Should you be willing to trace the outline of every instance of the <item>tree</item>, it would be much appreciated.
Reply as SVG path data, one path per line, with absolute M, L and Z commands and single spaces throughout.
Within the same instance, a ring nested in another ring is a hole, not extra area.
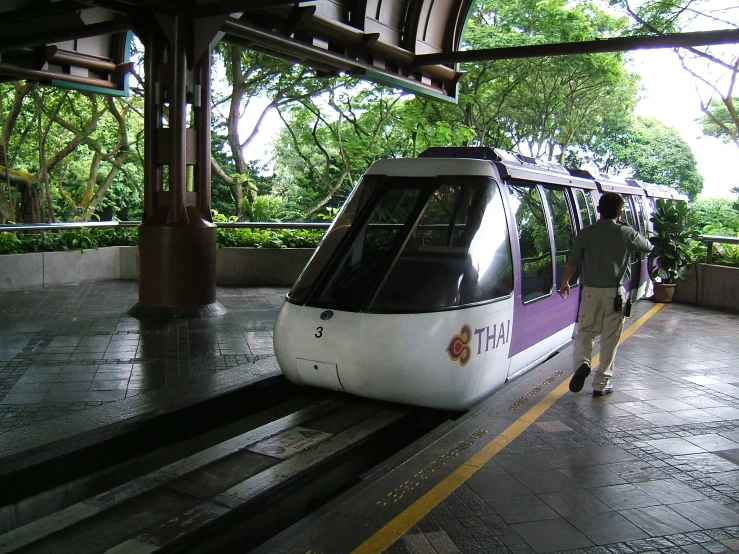
M 261 124 L 269 111 L 319 94 L 326 86 L 330 86 L 330 80 L 318 78 L 314 70 L 288 62 L 246 50 L 235 45 L 219 44 L 216 53 L 225 66 L 225 74 L 230 87 L 227 94 L 214 94 L 214 112 L 220 114 L 220 106 L 227 106 L 227 113 L 223 114 L 214 121 L 216 133 L 225 133 L 220 141 L 216 140 L 214 144 L 228 147 L 231 157 L 227 159 L 214 153 L 211 158 L 211 164 L 215 178 L 230 188 L 237 218 L 253 220 L 252 206 L 259 193 L 255 180 L 256 176 L 252 168 L 256 165 L 256 160 L 248 160 L 247 155 L 249 146 L 257 135 Z M 245 116 L 257 98 L 268 98 L 268 102 L 247 122 Z M 251 127 L 245 130 L 242 126 L 245 122 Z
M 334 207 L 344 199 L 358 178 L 375 159 L 409 155 L 414 141 L 400 119 L 400 111 L 395 109 L 404 102 L 402 94 L 383 87 L 371 87 L 363 83 L 355 83 L 354 87 L 328 91 L 319 98 L 310 98 L 279 112 L 286 126 L 276 145 L 277 162 L 275 192 L 295 200 L 293 209 L 307 218 L 314 217 L 326 207 Z
M 535 156 L 562 161 L 568 150 L 587 143 L 609 118 L 629 116 L 635 104 L 636 77 L 624 71 L 622 54 L 616 53 L 517 60 L 504 60 L 467 65 L 468 75 L 462 82 L 459 109 L 463 111 L 463 123 L 475 130 L 477 144 L 520 150 Z M 620 33 L 626 22 L 624 18 L 615 18 L 591 3 L 571 5 L 562 0 L 543 2 L 528 0 L 512 3 L 499 0 L 488 0 L 478 3 L 468 23 L 465 41 L 475 48 L 485 48 L 540 43 L 588 40 Z
M 739 214 L 734 208 L 731 200 L 711 198 L 709 199 L 699 199 L 691 203 L 690 207 L 695 217 L 695 224 L 699 232 L 703 234 L 739 236 Z
M 138 98 L 119 99 L 100 97 L 95 94 L 58 89 L 46 89 L 41 95 L 38 84 L 15 83 L 0 85 L 2 136 L 0 155 L 0 218 L 4 221 L 38 222 L 55 220 L 58 214 L 64 219 L 88 219 L 97 213 L 108 191 L 123 185 L 124 189 L 136 190 L 140 177 L 131 179 L 132 175 L 141 173 L 134 168 L 126 169 L 131 149 L 143 125 L 143 120 L 134 108 Z M 128 193 L 128 204 L 133 207 L 139 195 Z M 133 162 L 140 168 L 139 158 L 134 156 Z M 125 180 L 119 179 L 123 172 Z
M 594 55 L 499 61 L 466 65 L 467 75 L 460 85 L 459 103 L 455 105 L 420 97 L 404 99 L 399 92 L 365 85 L 350 85 L 293 103 L 287 109 L 279 108 L 287 127 L 278 141 L 275 191 L 294 200 L 293 210 L 313 215 L 341 200 L 359 174 L 378 157 L 415 156 L 430 146 L 457 146 L 476 145 L 516 149 L 558 160 L 568 151 L 587 148 L 604 127 L 629 118 L 635 103 L 636 77 L 624 71 L 622 54 Z M 478 4 L 468 24 L 465 40 L 474 48 L 585 39 L 617 34 L 626 21 L 609 15 L 592 4 L 572 7 L 562 0 L 541 3 L 534 0 L 510 3 L 500 0 L 486 0 Z
M 697 170 L 697 162 L 689 146 L 679 135 L 676 130 L 655 119 L 636 116 L 632 121 L 630 127 L 612 141 L 603 141 L 602 145 L 607 151 L 608 169 L 625 174 L 629 177 L 649 182 L 673 187 L 693 199 L 703 190 L 703 178 Z
M 739 44 L 705 47 L 694 47 L 674 49 L 684 69 L 692 75 L 700 101 L 700 107 L 704 114 L 704 127 L 713 137 L 719 129 L 722 138 L 727 137 L 739 148 L 739 114 L 735 89 L 739 72 Z M 628 0 L 612 0 L 613 4 L 622 6 L 634 21 L 633 32 L 637 34 L 660 34 L 709 29 L 739 29 L 739 13 L 734 2 L 717 2 L 713 0 L 646 0 L 635 6 Z
M 734 97 L 726 101 L 723 99 L 713 98 L 707 107 L 704 111 L 704 116 L 698 120 L 702 127 L 703 135 L 715 137 L 726 143 L 733 142 L 739 149 L 739 127 L 736 122 L 736 110 L 735 106 L 739 106 L 739 97 Z

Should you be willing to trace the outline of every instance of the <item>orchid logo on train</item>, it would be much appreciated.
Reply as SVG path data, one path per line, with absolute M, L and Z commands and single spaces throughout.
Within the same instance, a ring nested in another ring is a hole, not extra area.
M 625 199 L 624 216 L 633 228 L 646 235 L 655 198 L 685 198 L 669 188 L 568 169 L 554 163 L 490 148 L 431 148 L 414 159 L 390 159 L 374 162 L 352 191 L 314 254 L 289 293 L 276 321 L 274 343 L 277 360 L 285 376 L 294 383 L 341 390 L 360 396 L 433 408 L 460 410 L 471 407 L 510 380 L 538 364 L 570 342 L 574 335 L 580 288 L 577 273 L 571 279 L 572 294 L 564 300 L 556 292 L 576 232 L 595 221 L 599 194 L 606 191 L 619 192 Z M 631 287 L 640 298 L 651 293 L 647 270 L 634 271 L 646 262 L 633 258 Z

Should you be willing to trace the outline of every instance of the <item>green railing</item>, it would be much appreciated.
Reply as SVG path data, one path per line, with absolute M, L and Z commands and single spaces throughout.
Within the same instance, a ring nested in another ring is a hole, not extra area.
M 0 232 L 56 231 L 73 229 L 92 228 L 138 227 L 142 223 L 135 221 L 96 221 L 94 222 L 76 222 L 54 223 L 26 224 L 10 224 L 0 225 Z M 215 222 L 216 228 L 244 228 L 267 229 L 328 229 L 331 223 L 311 222 L 306 223 L 300 222 L 239 222 L 235 223 L 225 222 Z
M 731 237 L 708 235 L 703 235 L 699 237 L 699 241 L 706 243 L 707 247 L 706 264 L 713 264 L 713 248 L 714 244 L 720 244 L 722 243 L 739 245 L 739 237 Z

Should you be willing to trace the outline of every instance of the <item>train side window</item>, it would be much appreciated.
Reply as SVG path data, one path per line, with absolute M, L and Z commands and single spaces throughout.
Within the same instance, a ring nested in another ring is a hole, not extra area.
M 630 200 L 632 197 L 628 195 L 623 195 L 624 202 L 624 206 L 622 212 L 622 217 L 632 228 L 636 229 L 635 217 L 631 207 Z M 638 257 L 637 253 L 631 251 L 630 256 L 630 260 L 632 264 L 637 261 Z
M 570 253 L 575 236 L 575 226 L 571 210 L 569 208 L 566 189 L 550 187 L 544 187 L 545 196 L 550 208 L 552 229 L 554 230 L 554 241 L 556 276 L 555 283 L 560 283 L 563 275 L 565 266 L 569 258 Z M 576 273 L 570 278 L 569 284 L 572 286 L 576 285 L 579 277 Z
M 593 224 L 596 219 L 594 212 L 592 210 L 592 200 L 589 195 L 586 200 L 586 195 L 584 191 L 580 189 L 574 189 L 575 200 L 578 206 L 583 227 Z M 589 199 L 591 203 L 587 203 Z
M 632 228 L 636 228 L 636 225 L 633 212 L 632 211 L 630 203 L 630 199 L 631 197 L 627 195 L 623 195 L 624 202 L 623 213 L 623 217 L 629 224 Z
M 513 290 L 513 272 L 510 240 L 502 198 L 493 183 L 491 190 L 494 194 L 488 197 L 482 211 L 478 209 L 473 201 L 468 210 L 468 220 L 478 218 L 479 222 L 474 224 L 467 236 L 469 243 L 465 272 L 459 286 L 459 303 L 464 304 L 494 299 L 510 295 Z
M 543 203 L 537 187 L 518 184 L 510 184 L 509 188 L 519 240 L 521 271 L 521 293 L 523 302 L 528 302 L 551 294 L 553 285 L 553 271 L 550 238 L 545 216 Z

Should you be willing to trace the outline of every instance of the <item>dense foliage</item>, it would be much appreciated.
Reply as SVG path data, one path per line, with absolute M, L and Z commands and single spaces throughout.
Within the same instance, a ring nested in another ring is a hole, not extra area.
M 655 119 L 636 116 L 631 120 L 629 131 L 621 136 L 603 136 L 599 146 L 605 150 L 606 172 L 615 172 L 629 177 L 647 182 L 666 185 L 676 189 L 692 198 L 696 198 L 703 188 L 703 178 L 697 169 L 697 162 L 689 146 L 680 136 L 676 130 Z
M 690 204 L 691 217 L 690 219 L 692 227 L 696 235 L 707 235 L 731 237 L 739 237 L 739 211 L 729 199 L 700 199 Z M 713 264 L 739 267 L 739 246 L 728 244 L 714 244 Z M 695 259 L 701 261 L 706 259 L 706 243 L 696 241 L 692 243 L 692 251 Z
M 14 232 L 0 232 L 0 254 L 10 254 L 78 250 L 84 250 L 110 246 L 136 246 L 138 239 L 138 230 L 134 227 L 123 227 L 119 228 L 87 228 L 58 231 L 38 231 L 18 233 Z
M 654 235 L 648 238 L 653 247 L 649 255 L 654 265 L 651 274 L 652 279 L 661 283 L 674 284 L 679 280 L 685 280 L 687 273 L 687 269 L 693 260 L 690 242 L 694 237 L 694 233 L 690 224 L 690 213 L 686 202 L 682 201 L 675 202 L 667 199 L 658 199 L 656 207 L 650 218 L 654 231 Z
M 95 94 L 43 87 L 37 83 L 0 83 L 0 223 L 15 222 L 30 223 L 108 218 L 133 219 L 141 216 L 141 190 L 142 176 L 140 139 L 143 135 L 143 102 L 136 94 L 124 99 L 100 96 Z
M 59 231 L 41 231 L 21 233 L 11 232 L 0 232 L 0 254 L 13 254 L 92 249 L 110 246 L 136 246 L 138 241 L 138 231 L 136 227 L 106 228 L 88 228 Z M 290 230 L 252 229 L 217 229 L 217 247 L 290 248 L 315 248 L 323 236 L 324 230 Z

